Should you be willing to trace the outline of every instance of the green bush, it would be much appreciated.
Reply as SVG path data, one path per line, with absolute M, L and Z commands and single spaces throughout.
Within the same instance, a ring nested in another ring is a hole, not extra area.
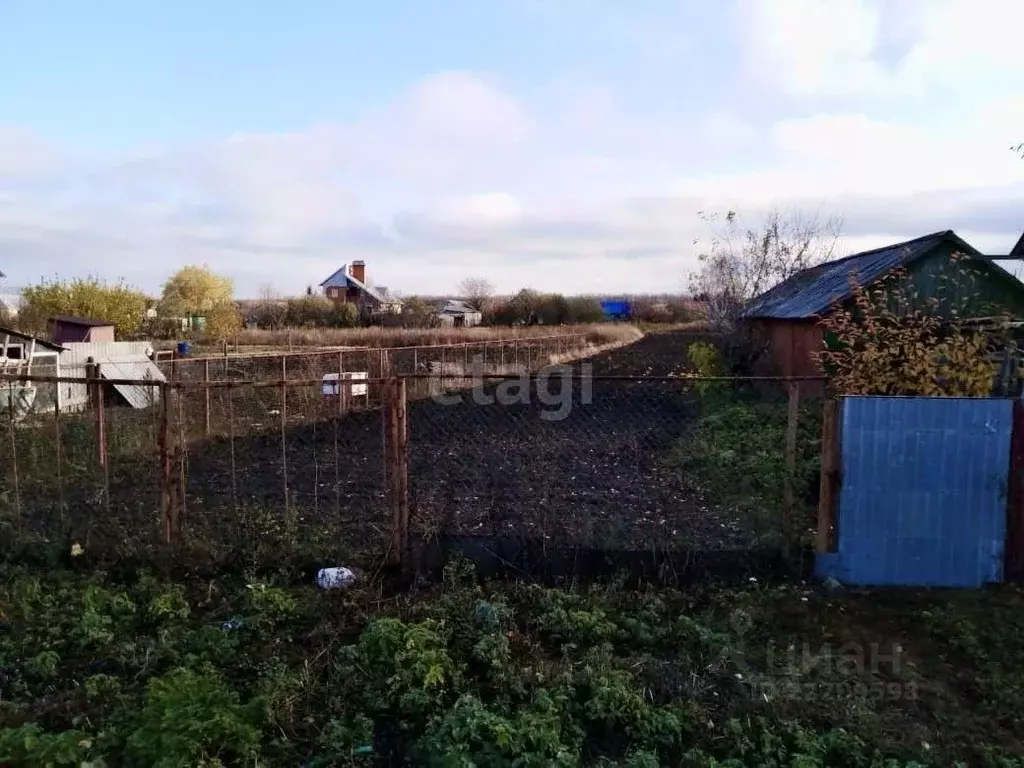
M 718 349 L 713 345 L 707 342 L 696 342 L 689 345 L 687 352 L 690 363 L 696 375 L 704 377 L 714 377 L 723 376 L 725 372 Z M 702 396 L 714 393 L 720 393 L 725 389 L 722 383 L 710 381 L 698 381 L 695 388 Z
M 1010 588 L 959 595 L 828 595 L 796 583 L 627 588 L 621 583 L 555 589 L 533 584 L 482 584 L 466 561 L 453 561 L 436 588 L 383 600 L 375 589 L 321 592 L 274 577 L 274 585 L 222 574 L 180 584 L 155 576 L 0 568 L 0 765 L 22 766 L 363 765 L 613 766 L 906 768 L 950 765 L 1021 768 L 1018 718 L 1024 652 L 1021 595 Z M 788 674 L 764 650 L 785 643 L 859 637 L 876 626 L 892 627 L 915 660 L 897 669 L 833 672 L 821 665 L 800 674 L 800 696 L 761 694 L 760 685 Z M 745 400 L 731 405 L 757 415 L 706 409 L 704 425 L 722 451 L 735 450 L 759 420 L 785 403 Z M 878 701 L 870 691 L 879 682 L 922 691 L 924 707 L 904 698 Z M 753 469 L 737 462 L 720 482 Z
M 166 675 L 150 681 L 144 706 L 138 717 L 138 724 L 127 740 L 127 753 L 141 764 L 161 768 L 201 765 L 223 765 L 223 760 L 252 761 L 259 751 L 264 705 L 257 699 L 243 706 L 236 692 L 230 689 L 218 675 L 212 671 L 200 672 L 177 668 Z
M 65 766 L 102 768 L 105 764 L 102 760 L 89 760 L 93 745 L 92 737 L 82 731 L 72 730 L 54 734 L 45 732 L 37 724 L 31 723 L 16 728 L 0 729 L 0 765 L 16 768 L 37 768 L 41 766 Z

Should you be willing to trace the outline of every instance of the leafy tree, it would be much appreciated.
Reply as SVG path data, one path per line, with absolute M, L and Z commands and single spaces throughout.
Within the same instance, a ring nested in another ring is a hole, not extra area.
M 435 327 L 440 322 L 437 316 L 437 309 L 435 305 L 420 297 L 413 296 L 406 299 L 403 304 L 402 317 L 404 325 L 415 327 Z
M 567 323 L 571 321 L 570 313 L 571 309 L 569 302 L 562 294 L 550 294 L 543 297 L 540 302 L 537 310 L 538 318 L 542 324 L 549 325 L 558 325 Z
M 161 313 L 168 316 L 188 317 L 193 316 L 206 316 L 216 308 L 232 301 L 234 286 L 230 278 L 216 275 L 206 266 L 186 266 L 176 273 L 164 284 L 161 303 Z
M 145 294 L 121 281 L 111 286 L 95 277 L 73 279 L 69 281 L 56 279 L 26 288 L 22 293 L 22 306 L 18 316 L 18 323 L 25 332 L 40 333 L 45 331 L 48 318 L 57 315 L 71 315 L 107 321 L 113 324 L 118 335 L 128 335 L 137 331 L 143 323 L 150 300 Z
M 537 320 L 537 313 L 543 299 L 543 295 L 534 290 L 524 288 L 509 300 L 497 313 L 498 321 L 505 324 L 524 323 L 531 323 Z
M 569 322 L 582 324 L 600 322 L 604 319 L 604 313 L 598 298 L 587 296 L 577 296 L 568 299 Z
M 218 341 L 228 339 L 238 332 L 243 326 L 243 320 L 237 306 L 234 302 L 226 302 L 214 306 L 206 315 L 205 335 L 211 339 Z
M 944 275 L 935 294 L 922 300 L 903 269 L 895 269 L 869 287 L 854 284 L 852 305 L 837 307 L 820 321 L 825 333 L 825 347 L 816 357 L 830 379 L 830 385 L 837 394 L 866 395 L 904 395 L 984 397 L 991 394 L 996 371 L 990 357 L 1007 343 L 1007 315 L 971 306 L 976 275 L 963 259 L 953 260 L 954 276 Z M 985 327 L 969 318 L 976 310 L 991 318 Z
M 478 311 L 482 312 L 495 291 L 493 284 L 485 278 L 473 277 L 464 279 L 460 284 L 458 288 L 460 295 L 464 301 Z
M 291 327 L 351 327 L 355 325 L 358 319 L 358 311 L 354 304 L 335 302 L 323 296 L 311 295 L 288 300 L 283 323 Z

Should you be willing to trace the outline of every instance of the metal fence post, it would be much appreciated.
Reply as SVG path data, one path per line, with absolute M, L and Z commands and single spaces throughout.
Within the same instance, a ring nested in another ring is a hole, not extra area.
M 799 413 L 799 400 L 800 396 L 799 383 L 790 381 L 788 387 L 789 393 L 784 488 L 783 533 L 783 555 L 788 557 L 793 543 L 794 523 L 795 491 L 794 487 L 796 467 L 797 432 Z
M 204 360 L 204 405 L 205 427 L 205 434 L 208 438 L 211 434 L 211 404 L 210 381 L 210 370 L 209 359 Z
M 390 559 L 393 564 L 408 568 L 408 447 L 406 389 L 404 379 L 390 378 L 384 382 L 385 404 L 385 461 L 387 468 L 387 484 L 392 516 Z
M 409 533 L 409 457 L 407 391 L 405 379 L 395 379 L 395 397 L 396 403 L 398 471 L 397 484 L 400 542 L 400 555 L 403 572 L 408 574 L 411 568 Z
M 823 406 L 818 517 L 817 524 L 816 552 L 823 553 L 832 551 L 831 532 L 835 523 L 839 465 L 839 401 L 835 399 L 827 399 Z
M 175 519 L 175 512 L 173 508 L 173 482 L 170 437 L 170 403 L 172 390 L 170 386 L 165 383 L 160 385 L 160 420 L 158 432 L 158 445 L 160 465 L 161 507 L 161 513 L 164 525 L 164 535 L 165 543 L 171 546 L 175 541 L 176 528 Z
M 95 363 L 94 358 L 88 357 L 86 367 L 87 388 L 93 403 L 95 418 L 97 459 L 99 466 L 106 467 L 106 445 L 104 403 L 103 390 L 99 375 L 99 366 Z

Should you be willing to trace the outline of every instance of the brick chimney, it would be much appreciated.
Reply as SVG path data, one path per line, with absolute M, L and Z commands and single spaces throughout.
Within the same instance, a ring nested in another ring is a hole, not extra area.
M 361 283 L 365 284 L 366 281 L 365 276 L 365 262 L 361 260 L 357 261 L 353 261 L 350 266 L 350 275 Z

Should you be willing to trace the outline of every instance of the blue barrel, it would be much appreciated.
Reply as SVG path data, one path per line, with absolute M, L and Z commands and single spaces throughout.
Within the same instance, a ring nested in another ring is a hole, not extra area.
M 183 341 L 178 343 L 177 348 L 177 353 L 179 357 L 186 357 L 190 354 L 191 348 L 191 344 L 187 341 Z

